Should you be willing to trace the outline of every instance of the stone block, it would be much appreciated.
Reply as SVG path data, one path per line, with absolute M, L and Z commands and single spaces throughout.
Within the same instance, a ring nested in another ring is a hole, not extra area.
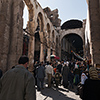
M 100 56 L 97 55 L 100 55 L 100 53 L 94 53 L 93 56 L 93 63 L 96 64 L 100 64 Z
M 22 54 L 23 44 L 23 34 L 20 32 L 18 37 L 20 38 L 17 38 L 17 54 Z M 22 34 L 22 35 L 21 36 L 21 34 Z
M 0 38 L 2 36 L 5 31 L 5 28 L 6 24 L 5 23 L 1 23 L 0 21 Z
M 16 53 L 13 53 L 12 55 L 12 53 L 8 55 L 9 59 L 8 60 L 8 69 L 12 68 L 13 66 L 17 65 L 17 61 L 18 62 L 16 58 L 17 54 L 16 56 Z
M 14 16 L 18 14 L 21 15 L 23 15 L 23 8 L 19 7 L 21 6 L 19 5 L 15 7 L 14 10 Z
M 3 22 L 7 21 L 6 20 L 6 17 L 4 13 L 1 13 L 0 16 L 0 23 Z
M 10 28 L 6 23 L 5 32 L 2 34 L 4 34 L 3 37 L 3 45 L 2 49 L 3 47 L 3 52 L 4 54 L 8 54 L 9 48 L 10 36 L 9 37 L 10 33 L 9 35 L 10 29 Z
M 13 12 L 11 9 L 11 5 L 9 3 L 8 6 L 6 14 L 7 18 L 6 16 L 6 21 L 9 26 L 10 24 L 12 19 L 11 19 Z
M 3 71 L 4 73 L 6 71 L 8 66 L 7 65 L 7 57 L 9 57 L 5 54 L 2 54 L 1 58 L 2 56 L 2 58 L 0 62 L 0 67 Z
M 13 6 L 14 4 L 14 8 L 18 6 L 18 4 L 19 6 L 22 1 L 23 3 L 23 0 L 16 0 L 12 1 L 14 2 Z

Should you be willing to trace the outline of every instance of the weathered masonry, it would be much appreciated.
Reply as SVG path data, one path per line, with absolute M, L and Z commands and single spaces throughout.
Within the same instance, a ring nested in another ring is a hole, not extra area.
M 54 54 L 56 54 L 56 38 L 60 39 L 59 38 L 58 35 L 60 33 L 57 33 L 53 25 L 47 15 L 41 7 L 39 3 L 35 0 L 17 0 L 19 1 L 13 0 L 0 0 L 0 67 L 4 72 L 13 66 L 17 64 L 17 62 L 18 58 L 22 55 L 23 41 L 23 20 L 22 15 L 23 17 L 24 1 L 26 5 L 27 5 L 29 13 L 29 19 L 27 27 L 27 31 L 31 34 L 28 35 L 30 35 L 28 51 L 28 54 L 30 61 L 29 63 L 31 67 L 33 65 L 35 46 L 36 44 L 35 37 L 37 33 L 36 34 L 37 28 L 38 26 L 39 28 L 38 34 L 40 38 L 40 56 L 39 60 L 42 61 L 44 61 L 45 52 L 43 51 L 47 51 L 47 60 L 50 61 L 50 57 L 51 53 Z M 53 16 L 55 20 L 56 19 L 59 17 L 57 16 L 52 14 L 52 18 Z M 57 28 L 61 21 L 62 20 L 58 19 L 59 20 L 59 24 L 58 22 L 57 27 L 55 23 L 54 24 Z M 57 15 L 58 12 L 55 10 Z M 59 44 L 58 47 L 59 49 Z M 60 56 L 59 54 L 58 56 Z
M 48 8 L 42 9 L 42 8 L 39 3 L 35 0 L 0 0 L 0 67 L 4 72 L 11 68 L 13 66 L 17 64 L 17 62 L 18 58 L 22 55 L 23 49 L 23 13 L 24 5 L 26 4 L 28 8 L 29 15 L 29 19 L 26 30 L 24 31 L 28 32 L 29 38 L 28 51 L 28 55 L 30 60 L 29 64 L 31 70 L 33 63 L 35 57 L 36 59 L 36 55 L 37 53 L 39 57 L 38 60 L 41 61 L 46 61 L 44 60 L 50 61 L 50 55 L 53 54 L 57 55 L 60 59 L 61 57 L 62 43 L 64 44 L 65 43 L 61 41 L 63 40 L 64 42 L 67 37 L 67 40 L 69 36 L 74 34 L 81 38 L 82 42 L 82 46 L 84 54 L 83 56 L 88 58 L 92 60 L 92 64 L 100 64 L 100 45 L 99 47 L 100 41 L 100 33 L 99 35 L 100 29 L 100 0 L 87 0 L 88 8 L 88 16 L 85 24 L 85 20 L 82 22 L 83 26 L 84 27 L 72 29 L 66 29 L 65 31 L 63 28 L 62 30 L 60 25 L 61 21 L 58 17 L 59 17 L 57 8 L 56 10 L 51 11 L 51 9 L 47 7 Z M 64 45 L 63 46 L 63 48 L 67 49 L 64 47 L 68 44 Z M 85 27 L 86 24 L 86 29 Z
M 85 49 L 86 48 L 85 52 L 86 50 L 86 55 L 91 58 L 92 62 L 92 64 L 100 65 L 100 0 L 87 0 L 88 7 L 88 11 L 87 20 L 85 34 L 85 40 L 86 44 L 85 47 L 86 45 Z

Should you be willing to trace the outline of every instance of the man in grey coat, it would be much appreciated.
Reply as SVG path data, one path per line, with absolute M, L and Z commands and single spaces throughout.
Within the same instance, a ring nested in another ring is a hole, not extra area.
M 35 83 L 33 75 L 26 69 L 28 64 L 29 58 L 25 56 L 21 56 L 18 61 L 18 65 L 11 69 L 6 72 L 2 77 L 0 81 L 0 100 L 36 100 L 36 96 Z
M 37 78 L 37 90 L 40 91 L 42 89 L 44 89 L 44 83 L 45 73 L 45 69 L 43 65 L 43 62 L 41 62 L 37 68 L 36 70 L 37 76 L 36 74 Z

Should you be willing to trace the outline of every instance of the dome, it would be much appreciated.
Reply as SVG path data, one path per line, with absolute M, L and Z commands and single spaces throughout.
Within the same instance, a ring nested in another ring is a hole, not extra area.
M 61 27 L 61 29 L 69 29 L 82 28 L 82 26 L 83 22 L 79 20 L 70 20 L 68 21 L 67 21 L 64 23 L 63 24 Z

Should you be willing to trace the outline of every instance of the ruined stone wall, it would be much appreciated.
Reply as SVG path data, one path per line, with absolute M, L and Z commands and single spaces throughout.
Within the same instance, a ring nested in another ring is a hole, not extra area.
M 22 0 L 17 0 L 19 1 L 13 0 L 4 0 L 0 1 L 0 68 L 4 71 L 8 70 L 10 68 L 16 64 L 17 64 L 17 61 L 22 52 L 22 48 L 20 47 L 22 47 L 23 35 L 23 30 L 22 26 L 23 26 L 22 20 L 23 10 L 23 4 Z
M 1 0 L 0 3 L 0 67 L 2 70 L 6 70 L 7 69 L 6 66 L 8 62 L 7 63 L 7 58 L 9 47 L 9 36 L 10 32 L 9 34 L 10 28 L 10 19 L 9 19 L 11 16 L 10 14 L 9 16 L 10 10 L 11 10 L 9 5 L 12 5 L 10 4 L 11 0 L 10 1 L 8 5 L 8 2 L 5 0 Z M 8 15 L 8 18 L 7 17 Z
M 84 44 L 84 32 L 83 28 L 78 28 L 76 29 L 71 29 L 65 30 L 61 30 L 61 34 L 60 32 L 61 35 L 60 42 L 64 36 L 71 33 L 74 33 L 78 35 L 82 38 Z
M 92 64 L 100 64 L 100 55 L 99 57 L 100 53 L 100 45 L 99 47 L 100 41 L 100 15 L 99 4 L 99 0 L 88 0 L 88 6 L 89 14 L 90 28 L 90 36 L 91 34 L 90 41 L 90 50 L 92 62 Z
M 86 53 L 85 46 L 85 33 L 86 23 L 86 19 L 84 19 L 83 22 L 83 38 L 84 36 L 83 46 L 84 58 L 86 57 Z
M 0 0 L 0 67 L 4 72 L 11 68 L 11 67 L 16 65 L 19 57 L 22 55 L 23 41 L 23 11 L 24 5 L 23 0 Z M 45 44 L 48 46 L 48 44 L 50 42 L 44 43 L 45 41 L 44 36 L 48 36 L 46 39 L 46 41 L 48 40 L 47 38 L 49 37 L 49 40 L 55 46 L 51 46 L 53 47 L 53 51 L 55 51 L 55 50 L 56 42 L 56 37 L 58 34 L 55 29 L 50 20 L 44 12 L 42 8 L 39 3 L 35 0 L 24 0 L 28 8 L 29 14 L 29 19 L 27 27 L 30 34 L 29 47 L 28 55 L 30 60 L 29 63 L 33 65 L 34 55 L 35 39 L 34 35 L 37 27 L 38 25 L 37 19 L 39 19 L 40 30 L 39 31 L 41 43 L 40 58 L 41 62 L 44 59 L 42 54 L 45 46 L 44 44 Z M 49 36 L 48 35 L 47 29 L 47 25 L 49 22 L 50 30 L 50 36 Z M 51 49 L 50 47 L 45 48 L 47 49 L 49 57 L 50 57 Z M 53 31 L 55 36 L 54 41 L 52 41 L 52 33 Z M 44 35 L 45 34 L 47 35 Z
M 58 10 L 59 9 L 56 9 L 52 11 L 51 10 L 49 7 L 47 7 L 43 9 L 44 11 L 47 15 L 50 20 L 55 27 L 59 27 L 61 23 L 61 19 L 57 18 L 59 17 Z

